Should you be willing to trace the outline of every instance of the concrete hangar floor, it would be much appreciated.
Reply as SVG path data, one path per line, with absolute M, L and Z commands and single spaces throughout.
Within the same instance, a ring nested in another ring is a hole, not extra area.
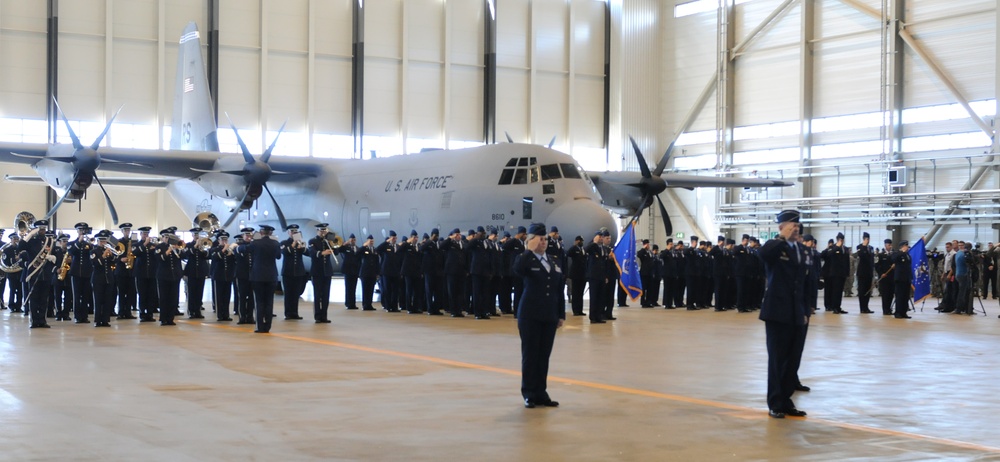
M 177 327 L 113 320 L 111 329 L 51 321 L 53 328 L 28 330 L 28 319 L 5 310 L 0 317 L 0 427 L 5 435 L 1 460 L 137 460 L 152 461 L 255 460 L 651 461 L 856 460 L 1000 460 L 1000 440 L 995 427 L 1000 408 L 997 301 L 986 301 L 987 316 L 956 316 L 936 313 L 929 304 L 909 320 L 858 312 L 857 298 L 846 298 L 847 315 L 817 314 L 809 331 L 801 378 L 813 391 L 795 394 L 795 404 L 810 414 L 805 418 L 772 419 L 765 412 L 766 362 L 763 324 L 751 313 L 626 308 L 617 311 L 618 320 L 597 326 L 573 315 L 557 336 L 548 388 L 561 407 L 525 409 L 519 395 L 519 343 L 515 320 L 508 316 L 491 321 L 343 310 L 343 305 L 331 306 L 332 325 L 277 319 L 270 334 L 251 334 L 253 327 L 205 320 L 179 319 Z M 310 313 L 311 304 L 302 303 L 301 314 Z

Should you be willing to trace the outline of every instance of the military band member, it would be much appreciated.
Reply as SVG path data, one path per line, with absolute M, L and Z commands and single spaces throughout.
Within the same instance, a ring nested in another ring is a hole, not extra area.
M 334 249 L 334 253 L 340 256 L 342 260 L 341 267 L 341 271 L 344 277 L 345 297 L 345 307 L 349 310 L 355 310 L 359 309 L 357 305 L 356 298 L 358 278 L 360 269 L 360 249 L 357 245 L 356 241 L 356 237 L 352 232 L 344 244 Z M 327 223 L 317 225 L 317 231 L 321 233 L 320 229 L 326 230 Z M 332 278 L 332 261 L 330 261 L 331 271 L 330 275 Z M 314 257 L 313 264 L 315 268 L 316 262 Z M 310 243 L 312 249 L 312 240 Z M 315 272 L 313 277 L 315 281 Z
M 253 289 L 256 308 L 256 328 L 255 333 L 268 333 L 271 327 L 273 310 L 273 301 L 278 279 L 277 261 L 281 256 L 280 245 L 276 239 L 270 238 L 274 228 L 268 225 L 260 225 L 260 239 L 251 239 L 238 247 L 239 252 L 251 256 L 253 261 L 250 271 L 250 279 Z
M 57 321 L 69 321 L 70 317 L 69 313 L 72 309 L 73 300 L 68 271 L 68 265 L 64 276 L 61 268 L 69 264 L 69 256 L 67 253 L 67 246 L 69 239 L 69 235 L 61 234 L 56 237 L 56 244 L 52 251 L 51 255 L 55 258 L 54 270 L 50 280 L 52 288 L 52 295 L 55 311 L 55 317 Z
M 118 226 L 123 236 L 118 240 L 119 248 L 124 249 L 119 256 L 115 265 L 115 282 L 118 299 L 117 319 L 135 319 L 131 312 L 137 308 L 137 293 L 134 269 L 135 251 L 136 243 L 132 236 L 132 223 L 123 223 Z
M 424 285 L 425 305 L 429 315 L 443 315 L 442 308 L 446 307 L 447 293 L 446 282 L 444 270 L 444 254 L 441 248 L 441 243 L 438 229 L 434 227 L 428 240 L 420 246 L 422 256 L 421 262 Z
M 187 262 L 184 268 L 184 274 L 187 279 L 187 310 L 189 319 L 204 319 L 202 313 L 205 282 L 209 275 L 210 267 L 209 263 L 208 248 L 204 245 L 203 240 L 208 238 L 202 235 L 203 229 L 195 227 L 189 230 L 192 235 L 192 239 L 181 253 L 181 257 Z
M 24 299 L 24 311 L 30 315 L 30 328 L 48 328 L 49 326 L 46 321 L 46 313 L 50 291 L 48 274 L 52 272 L 52 263 L 56 258 L 48 256 L 47 260 L 39 262 L 42 268 L 34 268 L 30 266 L 39 255 L 51 249 L 53 244 L 52 240 L 46 237 L 48 222 L 44 220 L 37 220 L 32 224 L 33 228 L 19 243 L 17 248 L 22 264 L 22 288 Z
M 10 287 L 10 291 L 8 301 L 8 307 L 12 313 L 19 313 L 23 312 L 23 293 L 22 276 L 23 270 L 18 272 L 6 273 L 6 281 Z M 18 232 L 13 232 L 8 235 L 10 245 L 4 249 L 3 259 L 10 265 L 18 264 L 20 261 L 20 256 L 17 249 L 21 240 Z
M 297 320 L 302 319 L 298 312 L 300 298 L 305 289 L 305 285 L 309 278 L 309 274 L 305 271 L 304 258 L 306 253 L 307 245 L 303 239 L 297 224 L 292 224 L 285 227 L 289 237 L 279 243 L 282 255 L 282 264 L 281 273 L 284 292 L 284 316 L 286 320 Z
M 160 231 L 161 239 L 155 251 L 158 263 L 158 268 L 156 272 L 159 305 L 161 310 L 160 321 L 160 326 L 175 326 L 174 318 L 178 312 L 179 302 L 179 288 L 183 273 L 181 262 L 185 244 L 181 241 L 173 241 L 167 237 L 173 238 L 174 235 L 169 228 Z
M 72 259 L 70 274 L 73 289 L 74 301 L 73 305 L 75 322 L 79 324 L 89 323 L 89 315 L 93 301 L 91 286 L 91 279 L 93 272 L 93 263 L 90 257 L 93 247 L 89 238 L 89 225 L 83 221 L 74 225 L 78 234 L 77 239 L 69 244 L 68 251 Z
M 374 311 L 373 302 L 374 288 L 379 276 L 380 266 L 379 259 L 374 246 L 374 239 L 372 235 L 368 235 L 364 244 L 361 249 L 359 277 L 362 284 L 362 306 L 364 311 Z
M 158 301 L 156 278 L 156 273 L 158 266 L 158 258 L 155 253 L 156 245 L 150 236 L 151 226 L 138 227 L 140 234 L 138 241 L 133 244 L 132 250 L 135 257 L 133 270 L 139 311 L 139 322 L 156 322 L 154 314 L 158 306 Z
M 237 324 L 255 324 L 254 316 L 255 308 L 254 294 L 250 277 L 250 273 L 253 262 L 253 255 L 242 252 L 238 252 L 236 258 L 236 309 L 239 318 Z M 242 245 L 252 240 L 254 231 L 253 227 L 246 227 L 241 229 L 241 236 L 237 238 L 237 244 Z
M 117 259 L 108 242 L 111 232 L 104 229 L 96 235 L 97 243 L 93 247 L 90 257 L 93 263 L 93 272 L 91 280 L 93 285 L 95 327 L 110 327 L 110 317 L 113 310 L 116 298 L 115 273 L 115 263 Z
M 229 233 L 222 231 L 217 234 L 217 241 L 210 251 L 211 267 L 211 278 L 218 322 L 232 321 L 230 313 L 230 303 L 232 295 L 233 282 L 236 275 L 236 257 L 233 251 L 234 247 L 229 245 Z
M 310 240 L 308 244 L 311 261 L 310 271 L 314 290 L 314 322 L 319 323 L 330 323 L 328 310 L 332 277 L 334 272 L 334 256 L 335 250 L 329 237 L 328 223 L 316 224 L 317 236 Z M 351 303 L 348 308 L 354 304 L 354 292 L 356 287 L 347 292 L 347 296 Z M 353 269 L 354 275 L 354 283 L 356 286 L 357 270 Z M 356 249 L 351 259 L 356 261 Z M 353 234 L 349 242 L 353 248 Z M 351 249 L 343 249 L 344 254 L 348 253 Z M 345 275 L 345 284 L 348 279 Z

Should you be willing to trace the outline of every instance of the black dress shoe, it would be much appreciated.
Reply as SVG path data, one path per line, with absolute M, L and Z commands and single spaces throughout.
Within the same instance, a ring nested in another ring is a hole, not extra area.
M 451 314 L 451 317 L 456 318 L 461 318 L 465 317 L 465 315 L 461 313 L 454 313 L 456 314 Z
M 83 320 L 78 320 L 74 322 L 77 324 L 89 324 L 89 319 L 81 319 Z
M 269 333 L 269 331 L 263 330 L 254 330 L 254 333 Z
M 547 407 L 558 407 L 560 402 L 552 400 L 548 401 L 543 403 L 538 403 L 540 404 Z
M 41 324 L 39 325 L 31 325 L 30 327 L 31 329 L 40 328 L 48 328 L 52 327 L 47 324 Z
M 612 321 L 617 320 L 617 318 L 612 316 L 610 317 L 603 318 L 606 320 L 610 320 Z
M 535 402 L 531 401 L 532 400 L 525 399 L 524 404 L 525 408 L 534 408 L 537 406 Z
M 789 408 L 791 409 L 786 409 L 783 411 L 785 415 L 796 417 L 803 417 L 807 415 L 806 411 L 799 410 L 795 408 Z
M 326 319 L 322 319 L 324 320 L 317 320 L 314 322 L 319 323 L 330 323 L 333 321 Z
M 573 316 L 583 316 L 586 314 L 584 313 L 573 313 Z
M 435 316 L 443 316 L 444 314 L 443 312 L 437 311 L 428 312 L 428 315 Z
M 592 325 L 593 324 L 597 324 L 606 323 L 606 321 L 602 320 L 591 320 Z
M 907 315 L 903 314 L 905 315 L 895 315 L 894 317 L 898 319 L 911 319 L 911 317 Z
M 156 319 L 154 318 L 140 318 L 140 321 L 138 322 L 156 322 Z
M 160 326 L 172 326 L 177 325 L 173 322 L 166 322 L 168 323 L 161 322 Z
M 774 410 L 769 410 L 769 411 L 768 415 L 773 418 L 776 418 L 781 419 L 785 418 L 785 413 L 780 411 Z
M 354 306 L 356 307 L 346 307 L 347 310 L 358 310 L 358 307 Z
M 226 318 L 218 319 L 218 322 L 225 322 L 232 321 L 232 318 L 228 318 L 228 317 Z
M 372 307 L 367 307 L 363 308 L 363 311 L 376 311 L 376 309 Z
M 300 316 L 299 316 L 287 316 L 286 315 L 285 320 L 300 320 L 304 318 Z
M 489 320 L 490 318 L 491 317 L 487 315 L 483 315 L 481 316 L 477 315 L 476 314 L 475 319 L 480 320 Z
M 96 322 L 95 327 L 110 327 L 112 326 L 108 323 L 97 323 Z
M 811 390 L 810 387 L 800 384 L 799 384 L 795 386 L 795 390 L 797 391 L 808 392 Z
M 204 319 L 204 317 L 203 315 L 199 313 L 200 314 L 192 315 L 188 318 L 193 319 Z

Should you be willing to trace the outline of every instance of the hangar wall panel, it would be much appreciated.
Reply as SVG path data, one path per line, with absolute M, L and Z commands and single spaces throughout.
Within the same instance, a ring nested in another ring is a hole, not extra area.
M 260 67 L 261 58 L 259 49 L 228 47 L 223 47 L 219 53 L 220 76 L 219 101 L 220 121 L 225 119 L 224 113 L 228 112 L 237 127 L 256 127 L 261 119 L 260 108 Z
M 0 117 L 14 117 L 34 119 L 45 119 L 46 107 L 46 69 L 45 65 L 46 41 L 44 33 L 16 31 L 4 28 L 0 33 Z
M 443 48 L 447 47 L 450 51 L 449 59 L 455 64 L 483 66 L 483 53 L 484 25 L 485 15 L 490 13 L 485 11 L 484 2 L 480 1 L 452 1 L 445 2 L 449 19 L 447 26 L 450 31 L 449 39 L 446 45 L 443 40 L 438 44 Z M 434 34 L 429 27 L 422 27 L 423 33 Z M 418 21 L 411 21 L 411 24 L 422 24 Z M 441 3 L 439 0 L 433 3 Z
M 349 58 L 352 54 L 352 5 L 355 0 L 325 0 L 323 1 L 313 1 L 314 13 L 316 17 L 315 46 L 317 54 L 341 56 Z
M 442 134 L 443 106 L 441 95 L 443 87 L 443 78 L 442 65 L 435 63 L 411 62 L 407 74 L 408 81 L 407 108 L 407 136 L 415 138 L 440 139 Z
M 479 67 L 467 66 L 451 66 L 450 87 L 443 90 L 450 93 L 451 104 L 448 122 L 449 140 L 466 141 L 482 140 L 483 126 L 482 96 L 483 92 L 483 69 Z
M 497 71 L 497 113 L 496 122 L 498 139 L 504 139 L 501 134 L 508 133 L 515 141 L 522 142 L 528 141 L 530 121 L 529 104 L 530 95 L 529 86 L 529 73 L 525 70 L 500 67 Z
M 664 38 L 662 75 L 663 121 L 662 132 L 670 139 L 680 128 L 684 117 L 694 104 L 699 95 L 716 72 L 716 45 L 717 17 L 715 11 L 678 18 L 673 17 L 673 9 L 668 3 L 661 17 L 661 30 Z M 706 107 L 710 109 L 698 113 L 690 131 L 700 131 L 713 129 L 716 124 L 715 112 L 710 108 L 715 107 L 714 93 Z
M 267 130 L 277 130 L 287 120 L 286 130 L 290 132 L 304 132 L 308 123 L 306 119 L 308 114 L 308 62 L 305 54 L 297 53 L 271 52 L 268 57 L 268 83 L 266 91 L 267 99 Z
M 150 125 L 155 124 L 158 100 L 157 95 L 158 74 L 156 42 L 118 39 L 112 43 L 112 52 L 114 57 L 111 78 L 112 93 L 108 98 L 113 111 L 123 104 L 125 105 L 115 122 Z
M 407 13 L 407 30 L 406 45 L 408 52 L 408 56 L 411 60 L 418 61 L 440 63 L 444 62 L 445 20 L 445 8 L 450 6 L 436 0 L 411 0 L 406 3 Z
M 315 118 L 312 122 L 317 133 L 349 134 L 351 130 L 351 96 L 350 92 L 351 66 L 351 58 L 340 58 L 320 56 L 316 58 L 315 69 Z

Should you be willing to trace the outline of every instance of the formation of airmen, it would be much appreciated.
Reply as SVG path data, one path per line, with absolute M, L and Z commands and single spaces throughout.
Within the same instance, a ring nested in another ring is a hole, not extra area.
M 25 269 L 3 274 L 10 289 L 4 303 L 5 284 L 0 284 L 0 306 L 31 317 L 31 328 L 48 328 L 46 318 L 88 324 L 93 314 L 95 327 L 110 327 L 110 318 L 133 319 L 170 326 L 179 312 L 181 281 L 185 281 L 188 318 L 204 319 L 202 302 L 207 283 L 217 321 L 256 325 L 258 333 L 270 331 L 274 290 L 280 273 L 286 320 L 301 320 L 299 300 L 311 280 L 314 292 L 313 321 L 328 324 L 331 284 L 338 263 L 342 272 L 347 310 L 374 311 L 375 287 L 379 288 L 381 307 L 386 311 L 483 319 L 516 313 L 523 287 L 510 270 L 516 257 L 525 252 L 526 228 L 519 227 L 515 234 L 479 227 L 464 234 L 457 228 L 442 236 L 437 228 L 421 235 L 415 229 L 403 238 L 394 231 L 378 243 L 370 234 L 361 242 L 352 234 L 342 241 L 324 222 L 315 226 L 315 237 L 305 240 L 298 225 L 290 225 L 283 240 L 272 237 L 273 227 L 245 228 L 231 242 L 229 233 L 192 228 L 192 241 L 184 242 L 177 235 L 177 227 L 163 229 L 154 237 L 150 227 L 140 227 L 134 236 L 131 223 L 122 223 L 117 234 L 107 229 L 94 234 L 88 223 L 76 223 L 76 238 L 49 231 L 47 221 L 37 220 L 29 232 L 11 233 L 2 253 L 5 262 Z M 669 238 L 663 250 L 644 239 L 636 254 L 643 286 L 642 307 L 752 311 L 760 309 L 765 284 L 759 239 L 745 234 L 739 244 L 720 235 L 715 245 L 692 235 L 689 245 Z M 815 255 L 817 276 L 824 289 L 824 310 L 843 314 L 842 298 L 852 290 L 851 278 L 856 281 L 861 313 L 873 313 L 868 303 L 876 289 L 881 297 L 883 314 L 906 318 L 906 306 L 892 310 L 897 294 L 896 268 L 905 252 L 895 251 L 890 239 L 878 250 L 869 245 L 869 233 L 864 233 L 862 242 L 853 250 L 845 246 L 843 233 Z M 567 299 L 574 316 L 584 316 L 584 298 L 589 298 L 589 321 L 598 325 L 614 319 L 615 293 L 619 306 L 626 306 L 608 230 L 597 230 L 589 243 L 577 235 L 572 245 L 565 246 L 556 226 L 550 227 L 546 252 L 566 269 Z M 939 311 L 971 314 L 974 294 L 997 296 L 996 266 L 1000 249 L 991 243 L 986 250 L 974 249 L 969 243 L 949 242 L 944 252 L 927 252 L 934 294 L 942 299 Z M 360 281 L 361 303 L 355 297 Z

